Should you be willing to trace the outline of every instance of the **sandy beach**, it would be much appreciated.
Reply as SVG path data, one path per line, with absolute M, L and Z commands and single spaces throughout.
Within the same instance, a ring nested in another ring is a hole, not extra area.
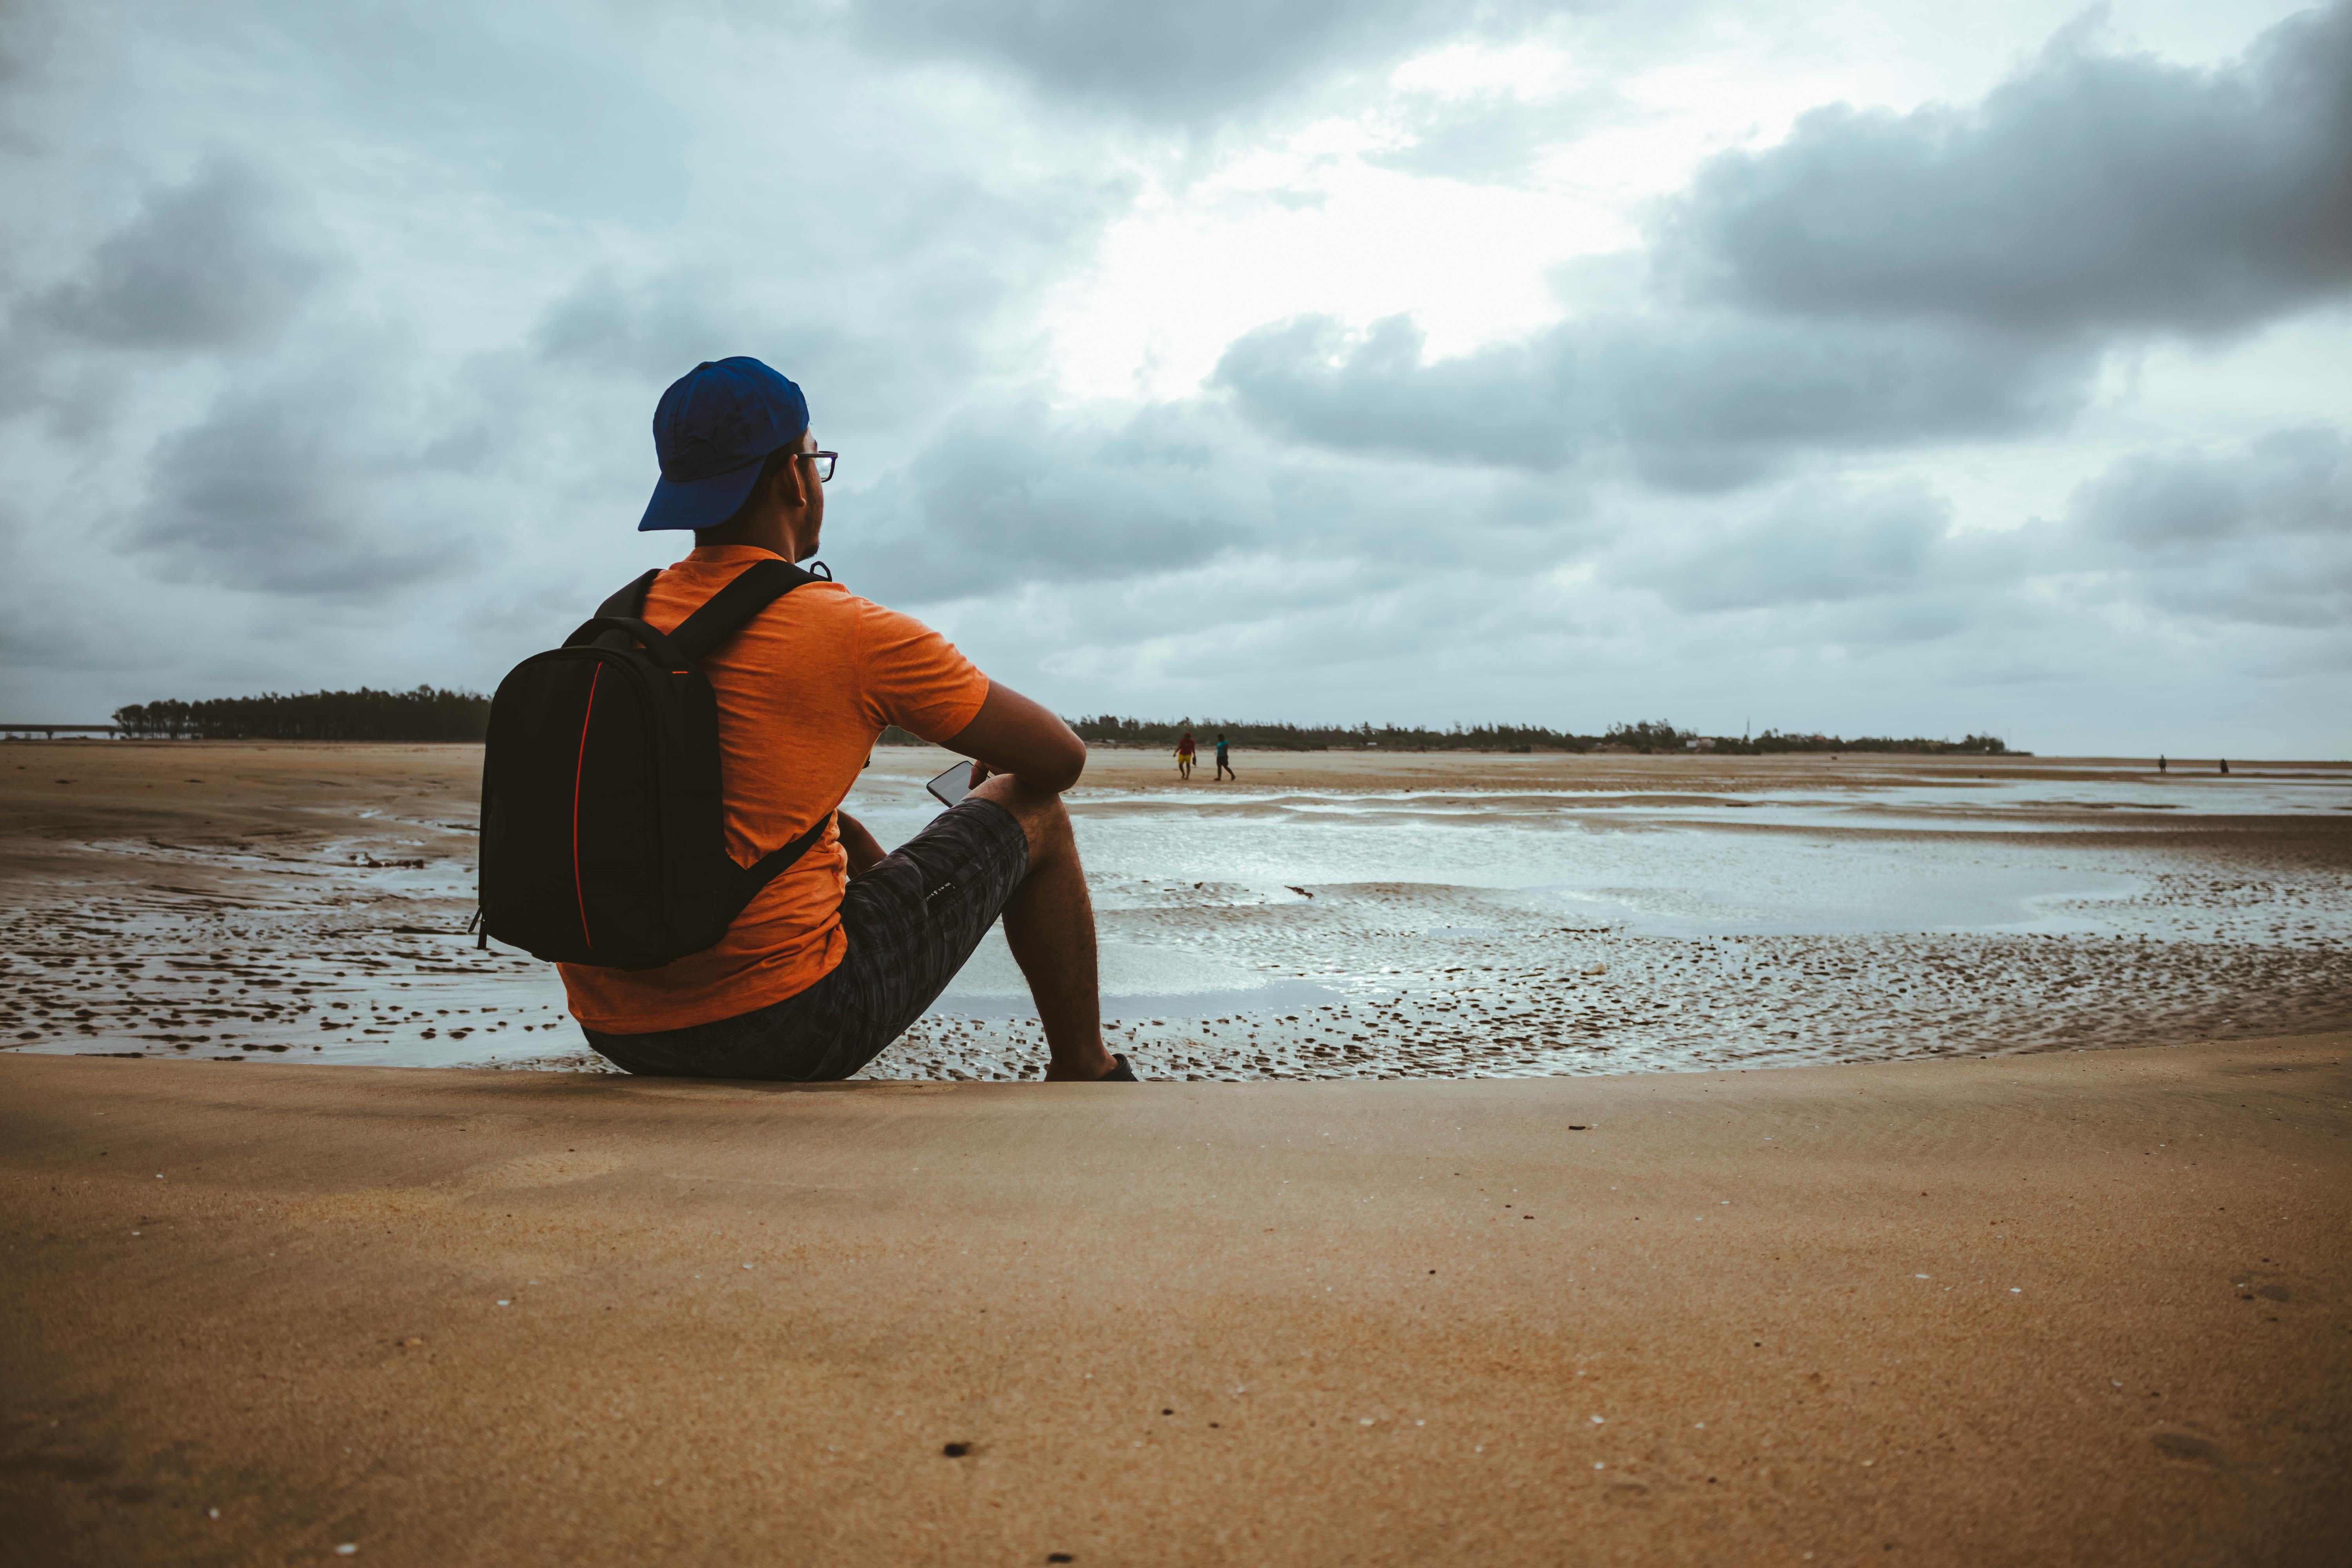
M 15 1563 L 548 1562 L 2337 1563 L 2352 1537 L 2351 1187 L 2351 768 L 2284 763 L 2154 777 L 2131 760 L 1244 755 L 1244 785 L 1178 784 L 1161 757 L 1100 752 L 1072 804 L 1098 902 L 1112 1033 L 1159 1081 L 1131 1091 L 1017 1084 L 1041 1056 L 1007 962 L 985 946 L 928 1019 L 856 1083 L 819 1089 L 635 1080 L 593 1071 L 543 965 L 467 941 L 477 748 L 77 742 L 0 748 L 0 1167 L 7 1252 L 0 1560 Z M 934 752 L 883 749 L 852 804 L 890 842 L 919 828 Z
M 0 1560 L 34 1564 L 360 1563 L 2340 1563 L 2352 1535 L 2351 1079 L 2337 1035 L 2008 1058 L 1534 1080 L 1090 1087 L 877 1082 L 807 1090 L 596 1077 L 15 1057 L 0 1061 L 6 1405 Z

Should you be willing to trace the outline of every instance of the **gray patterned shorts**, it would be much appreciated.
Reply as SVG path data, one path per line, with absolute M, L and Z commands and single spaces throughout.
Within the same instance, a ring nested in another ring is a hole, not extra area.
M 804 991 L 751 1013 L 674 1030 L 621 1036 L 583 1027 L 591 1047 L 632 1074 L 815 1081 L 844 1079 L 867 1065 L 925 1013 L 979 944 L 1028 871 L 1027 843 L 1020 822 L 994 801 L 969 799 L 944 813 L 913 839 L 847 885 L 840 910 L 848 949 L 840 965 Z

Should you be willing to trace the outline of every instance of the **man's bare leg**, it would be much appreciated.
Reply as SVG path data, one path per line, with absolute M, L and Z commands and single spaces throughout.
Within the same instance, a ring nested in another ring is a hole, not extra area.
M 1048 1080 L 1096 1080 L 1115 1068 L 1115 1060 L 1101 1040 L 1096 929 L 1089 895 L 1066 811 L 1059 795 L 1033 788 L 1013 776 L 997 774 L 983 781 L 971 795 L 994 801 L 1013 814 L 1024 828 L 1029 847 L 1029 872 L 1002 910 L 1006 941 L 1031 989 L 1049 1047 Z

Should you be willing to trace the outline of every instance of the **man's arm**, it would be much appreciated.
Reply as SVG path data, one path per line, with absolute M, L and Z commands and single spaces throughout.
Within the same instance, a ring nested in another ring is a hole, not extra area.
M 976 759 L 971 782 L 975 787 L 991 773 L 1011 773 L 1033 788 L 1056 795 L 1076 784 L 1087 761 L 1086 744 L 1051 710 L 993 680 L 980 710 L 964 728 L 946 742 L 950 749 Z

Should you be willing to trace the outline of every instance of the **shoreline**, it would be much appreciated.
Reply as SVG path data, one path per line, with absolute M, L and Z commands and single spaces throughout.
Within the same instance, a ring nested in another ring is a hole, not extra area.
M 0 1163 L 12 1413 L 0 1479 L 8 1562 L 304 1561 L 352 1543 L 367 1563 L 809 1559 L 848 1562 L 1552 1561 L 2292 1563 L 2330 1562 L 2352 1535 L 2352 1229 L 2350 1032 L 2282 1039 L 1954 1060 L 1570 1079 L 1145 1085 L 1136 1089 L 896 1081 L 809 1087 L 363 1068 L 173 1075 L 154 1063 L 20 1055 L 0 1059 Z

